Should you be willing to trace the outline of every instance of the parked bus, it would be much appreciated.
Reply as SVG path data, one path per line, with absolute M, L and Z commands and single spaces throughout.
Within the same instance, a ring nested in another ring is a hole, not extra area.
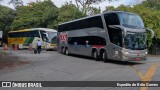
M 13 47 L 13 45 L 17 45 L 20 46 L 18 47 L 22 49 L 25 48 L 23 49 L 29 48 L 30 44 L 32 48 L 36 48 L 37 46 L 37 42 L 38 40 L 42 41 L 42 49 L 51 49 L 56 50 L 57 48 L 57 31 L 52 29 L 44 28 L 32 28 L 30 29 L 26 29 L 15 31 L 10 31 L 8 34 L 8 43 L 9 47 Z
M 146 34 L 147 30 L 144 28 L 144 24 L 140 16 L 136 14 L 127 12 L 119 11 L 113 11 L 111 12 L 107 12 L 93 16 L 89 16 L 84 18 L 79 19 L 63 23 L 58 26 L 57 41 L 58 51 L 64 54 L 74 54 L 87 56 L 94 57 L 96 61 L 97 60 L 102 59 L 106 62 L 110 59 L 110 60 L 129 61 L 139 61 L 146 60 L 147 50 L 146 38 Z

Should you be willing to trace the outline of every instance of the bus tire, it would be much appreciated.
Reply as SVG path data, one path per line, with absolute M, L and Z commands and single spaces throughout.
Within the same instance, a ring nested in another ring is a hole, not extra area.
M 93 56 L 95 60 L 95 61 L 99 61 L 98 51 L 96 51 L 98 50 L 94 51 Z
M 104 51 L 102 55 L 102 57 L 104 62 L 108 62 L 108 59 L 106 51 Z
M 62 50 L 62 54 L 65 54 L 65 48 L 63 46 Z
M 67 47 L 65 50 L 65 54 L 68 55 L 69 55 L 69 52 Z
M 61 47 L 60 53 L 63 54 L 63 47 Z

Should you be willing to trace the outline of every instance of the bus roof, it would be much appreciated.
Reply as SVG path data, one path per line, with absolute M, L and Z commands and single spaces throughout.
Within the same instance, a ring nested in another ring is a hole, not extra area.
M 92 17 L 99 16 L 103 15 L 101 14 L 96 14 L 98 15 L 84 17 L 82 18 L 76 19 L 71 21 L 65 22 L 61 24 L 58 25 L 61 25 L 73 22 L 85 19 Z
M 58 25 L 61 25 L 73 22 L 80 20 L 81 20 L 93 17 L 98 16 L 102 16 L 103 14 L 112 13 L 121 13 L 119 12 L 125 13 L 136 14 L 134 13 L 122 11 L 109 11 L 105 12 L 91 16 L 89 16 L 77 19 L 71 21 L 65 22 L 61 24 Z
M 33 28 L 29 29 L 25 29 L 14 31 L 10 31 L 7 33 L 18 32 L 24 32 L 29 31 L 40 30 L 45 31 L 56 32 L 58 31 L 54 29 L 44 28 Z

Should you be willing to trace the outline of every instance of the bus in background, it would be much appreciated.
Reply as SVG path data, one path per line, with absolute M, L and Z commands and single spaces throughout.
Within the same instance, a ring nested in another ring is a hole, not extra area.
M 134 13 L 132 13 L 121 11 L 110 11 L 112 12 L 107 12 L 93 16 L 89 16 L 84 18 L 79 19 L 63 23 L 58 26 L 57 40 L 57 49 L 60 53 L 67 54 L 74 54 L 87 56 L 94 57 L 96 61 L 97 60 L 101 59 L 105 62 L 107 62 L 110 58 L 110 60 L 129 61 L 141 61 L 146 60 L 147 51 L 146 36 L 147 29 L 144 28 L 144 24 L 140 16 Z
M 18 45 L 20 49 L 25 49 L 29 48 L 30 44 L 32 47 L 32 48 L 36 48 L 37 46 L 37 41 L 40 40 L 42 41 L 42 49 L 50 50 L 48 49 L 56 50 L 57 48 L 57 31 L 53 29 L 43 28 L 33 28 L 29 29 L 25 29 L 16 31 L 12 31 L 8 32 L 8 43 L 9 47 L 13 47 L 13 45 Z

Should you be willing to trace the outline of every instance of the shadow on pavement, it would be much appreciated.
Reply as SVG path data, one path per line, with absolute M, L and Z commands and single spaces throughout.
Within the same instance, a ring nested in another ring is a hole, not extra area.
M 131 62 L 123 61 L 109 60 L 107 61 L 109 62 L 103 62 L 105 63 L 109 63 L 121 65 L 131 66 L 132 65 L 138 65 L 145 64 L 145 61 L 129 61 Z M 86 56 L 78 55 L 71 54 L 68 56 L 79 58 L 83 59 L 81 58 L 88 60 L 95 60 L 93 59 L 95 58 Z M 104 61 L 100 59 L 99 61 L 103 61 L 102 62 Z M 97 60 L 97 62 L 98 62 L 98 61 Z

